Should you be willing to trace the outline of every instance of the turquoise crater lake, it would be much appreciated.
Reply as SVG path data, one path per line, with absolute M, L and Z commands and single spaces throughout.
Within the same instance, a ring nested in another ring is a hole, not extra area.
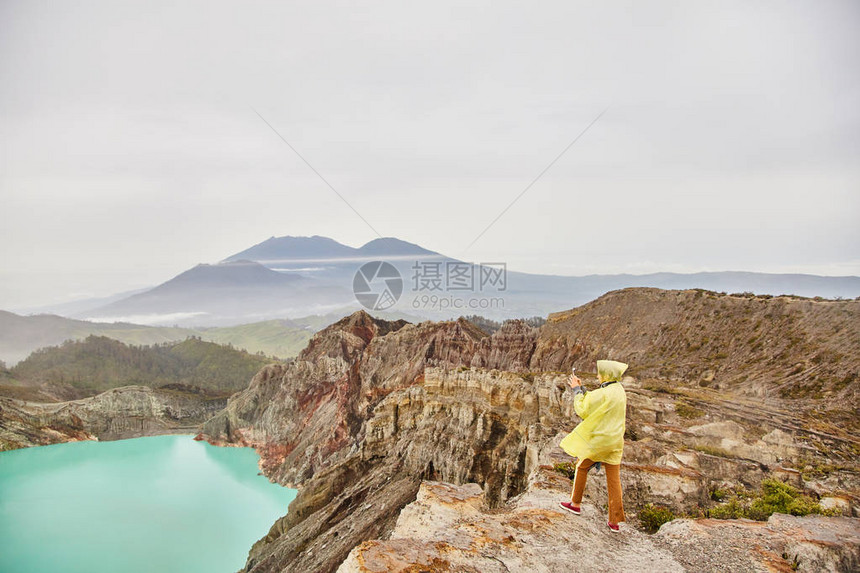
M 249 549 L 286 510 L 297 492 L 270 482 L 258 472 L 258 455 L 250 448 L 216 447 L 192 439 L 191 435 L 170 435 L 106 442 L 79 442 L 37 447 L 0 453 L 0 572 L 67 573 L 234 572 L 243 566 Z

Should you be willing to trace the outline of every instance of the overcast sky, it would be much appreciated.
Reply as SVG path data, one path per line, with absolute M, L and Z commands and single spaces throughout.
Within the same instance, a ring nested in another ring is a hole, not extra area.
M 499 2 L 376 2 L 370 7 L 351 2 L 44 2 L 0 0 L 0 309 L 112 293 L 157 284 L 200 262 L 214 262 L 271 236 L 320 234 L 357 247 L 379 235 L 394 236 L 466 261 L 506 261 L 510 269 L 554 274 L 720 270 L 794 271 L 837 275 L 860 274 L 860 2 Z M 469 249 L 468 245 L 603 110 L 605 114 Z M 264 116 L 373 227 L 374 233 L 253 111 Z

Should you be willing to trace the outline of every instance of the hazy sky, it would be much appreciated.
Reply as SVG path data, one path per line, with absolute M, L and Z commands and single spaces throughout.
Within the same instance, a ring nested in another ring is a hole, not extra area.
M 514 3 L 354 2 L 44 2 L 0 0 L 0 308 L 40 304 L 157 284 L 200 262 L 214 262 L 271 236 L 321 234 L 356 247 L 377 236 L 255 114 L 256 109 L 384 236 L 395 236 L 467 261 L 505 261 L 516 270 L 561 274 L 718 270 L 796 271 L 823 274 L 860 274 L 860 2 L 570 2 Z M 604 116 L 471 247 L 466 247 L 598 114 Z

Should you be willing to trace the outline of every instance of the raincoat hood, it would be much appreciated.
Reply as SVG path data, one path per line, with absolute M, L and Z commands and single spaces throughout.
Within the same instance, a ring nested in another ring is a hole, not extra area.
M 598 360 L 596 364 L 599 376 L 603 382 L 617 381 L 621 381 L 622 377 L 628 366 L 627 364 L 610 360 Z

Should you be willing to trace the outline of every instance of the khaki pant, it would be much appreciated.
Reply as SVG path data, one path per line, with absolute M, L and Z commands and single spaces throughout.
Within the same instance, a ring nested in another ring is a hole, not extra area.
M 620 465 L 616 465 L 601 463 L 606 472 L 609 513 L 609 522 L 615 524 L 626 520 L 623 508 L 621 483 L 620 480 Z M 580 506 L 587 479 L 588 470 L 595 462 L 589 459 L 583 459 L 579 464 L 576 471 L 573 488 L 571 496 L 571 502 L 575 505 Z

